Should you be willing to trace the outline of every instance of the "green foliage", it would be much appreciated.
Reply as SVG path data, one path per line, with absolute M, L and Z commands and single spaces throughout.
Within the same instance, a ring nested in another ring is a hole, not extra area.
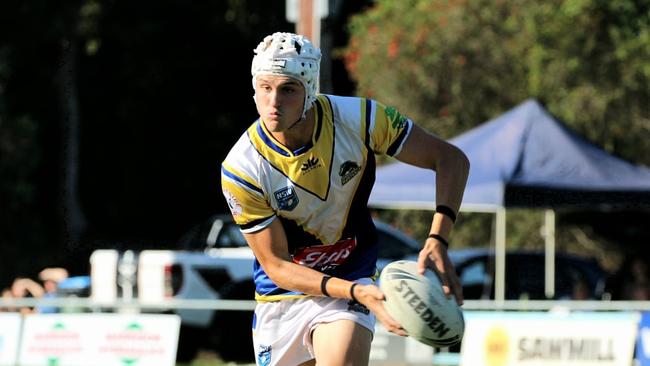
M 39 210 L 39 187 L 37 183 L 39 176 L 38 168 L 41 163 L 42 151 L 38 142 L 39 129 L 34 120 L 26 116 L 11 117 L 4 113 L 0 112 L 0 240 L 0 258 L 12 258 L 2 263 L 0 267 L 0 288 L 8 285 L 15 273 L 28 274 L 36 262 L 34 257 L 21 255 L 21 251 L 27 248 L 42 255 L 48 255 L 47 240 L 47 232 L 43 214 Z
M 379 1 L 372 10 L 354 18 L 351 24 L 351 41 L 346 53 L 348 69 L 358 82 L 359 93 L 381 100 L 388 104 L 396 105 L 406 114 L 420 124 L 445 137 L 449 137 L 467 129 L 504 110 L 504 106 L 514 105 L 525 93 L 525 86 L 514 81 L 522 78 L 523 69 L 512 62 L 515 50 L 494 45 L 514 42 L 519 35 L 518 27 L 512 21 L 500 22 L 504 16 L 517 17 L 507 14 L 508 6 L 499 2 L 479 0 L 467 3 L 459 1 Z
M 40 162 L 40 150 L 37 141 L 38 127 L 34 121 L 28 117 L 7 118 L 7 116 L 0 115 L 0 169 L 0 176 L 12 178 L 0 180 L 0 198 L 3 208 L 3 214 L 8 214 L 8 216 L 34 204 L 36 197 L 36 189 L 33 179 L 37 167 Z
M 463 212 L 459 214 L 450 239 L 452 249 L 457 249 L 477 247 L 488 247 L 494 244 L 494 235 L 495 215 L 491 213 Z M 542 250 L 544 246 L 544 240 L 541 230 L 543 223 L 543 212 L 523 209 L 516 209 L 507 211 L 507 224 L 506 231 L 508 235 L 508 248 L 517 248 L 529 250 Z M 430 230 L 433 211 L 395 210 L 381 210 L 377 212 L 378 217 L 411 236 L 420 242 L 424 242 Z
M 481 213 L 461 213 L 458 217 L 457 223 L 450 239 L 451 245 L 454 249 L 473 247 L 482 247 L 489 246 L 493 240 L 491 228 L 493 224 L 494 215 Z M 375 213 L 379 219 L 395 227 L 418 241 L 423 244 L 430 231 L 433 211 L 399 210 L 376 210 Z
M 378 0 L 372 9 L 355 17 L 350 25 L 351 41 L 345 52 L 347 67 L 358 83 L 358 92 L 400 107 L 404 113 L 439 135 L 449 137 L 496 116 L 526 99 L 533 97 L 545 104 L 550 112 L 591 140 L 612 152 L 639 163 L 650 164 L 650 63 L 650 3 L 631 0 L 559 0 L 545 1 L 527 0 L 505 1 L 481 0 L 414 0 L 404 1 Z
M 554 115 L 591 141 L 611 152 L 634 162 L 650 165 L 650 15 L 650 2 L 634 0 L 471 0 L 377 0 L 371 9 L 354 17 L 349 26 L 351 38 L 343 53 L 350 73 L 357 82 L 358 93 L 398 107 L 400 111 L 436 134 L 448 138 L 497 116 L 528 98 L 537 98 Z M 544 240 L 540 229 L 543 224 L 543 212 L 527 210 L 508 210 L 507 242 L 510 248 L 542 249 Z M 594 255 L 605 255 L 604 240 L 585 222 L 562 223 L 558 215 L 557 237 L 560 248 L 567 251 L 574 249 Z M 453 242 L 473 246 L 477 243 L 493 242 L 489 235 L 494 224 L 489 214 L 462 214 L 453 234 Z M 382 214 L 399 226 L 416 227 L 415 237 L 421 239 L 430 222 L 430 212 L 420 216 L 414 213 Z
M 87 255 L 98 246 L 119 246 L 124 241 L 133 247 L 172 245 L 182 232 L 207 215 L 227 210 L 218 186 L 219 164 L 229 148 L 255 116 L 250 79 L 250 61 L 253 49 L 263 36 L 274 31 L 290 30 L 284 18 L 284 3 L 247 0 L 178 1 L 78 0 L 59 3 L 46 0 L 0 1 L 0 257 L 12 259 L 0 265 L 0 287 L 8 284 L 16 274 L 31 275 L 46 265 L 62 265 L 79 274 L 87 269 Z M 71 248 L 63 214 L 70 211 L 63 201 L 63 158 L 69 150 L 64 138 L 73 132 L 80 135 L 78 174 L 80 206 L 89 222 L 83 245 Z M 80 129 L 74 132 L 66 127 L 72 112 L 78 112 Z M 72 66 L 63 73 L 63 64 Z
M 58 121 L 56 83 L 57 69 L 59 64 L 58 49 L 65 34 L 71 31 L 77 2 L 68 2 L 59 5 L 44 1 L 33 1 L 26 3 L 14 1 L 0 2 L 0 243 L 0 258 L 7 259 L 0 268 L 0 286 L 5 286 L 17 275 L 30 276 L 47 264 L 57 264 L 63 253 L 56 254 L 58 241 L 55 237 L 59 221 L 55 218 L 59 166 L 56 162 L 59 155 L 57 150 L 50 150 L 53 146 L 57 146 L 59 134 L 55 132 Z

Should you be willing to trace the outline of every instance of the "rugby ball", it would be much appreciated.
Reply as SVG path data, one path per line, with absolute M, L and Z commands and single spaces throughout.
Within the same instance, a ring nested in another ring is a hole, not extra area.
M 427 269 L 424 276 L 417 273 L 417 264 L 413 261 L 401 260 L 390 263 L 382 270 L 379 281 L 379 286 L 385 296 L 385 308 L 390 315 L 401 324 L 409 336 L 425 344 L 435 347 L 449 347 L 460 342 L 464 332 L 464 320 L 462 310 L 457 304 L 453 296 L 448 299 L 444 294 L 441 283 L 436 273 Z

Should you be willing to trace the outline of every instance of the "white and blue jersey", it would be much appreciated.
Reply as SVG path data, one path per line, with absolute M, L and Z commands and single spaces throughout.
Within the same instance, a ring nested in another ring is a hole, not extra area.
M 259 120 L 252 124 L 233 147 L 222 164 L 221 177 L 223 192 L 235 221 L 245 234 L 263 229 L 275 219 L 280 219 L 286 233 L 290 254 L 294 262 L 340 278 L 352 280 L 376 275 L 377 235 L 366 203 L 375 179 L 375 154 L 395 155 L 400 151 L 412 127 L 412 122 L 396 110 L 369 99 L 323 95 L 319 95 L 313 107 L 316 113 L 315 125 L 311 142 L 302 148 L 292 151 L 281 145 Z M 305 295 L 278 288 L 255 260 L 254 275 L 257 301 L 273 301 Z

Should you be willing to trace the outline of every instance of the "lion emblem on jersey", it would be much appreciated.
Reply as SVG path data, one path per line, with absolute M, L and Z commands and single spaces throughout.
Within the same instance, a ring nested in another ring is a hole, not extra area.
M 293 186 L 289 186 L 274 192 L 274 196 L 280 210 L 288 211 L 292 211 L 299 203 L 299 199 L 295 190 Z
M 356 162 L 350 161 L 346 161 L 340 166 L 339 171 L 339 175 L 341 178 L 341 184 L 344 185 L 354 177 L 358 174 L 361 168 Z

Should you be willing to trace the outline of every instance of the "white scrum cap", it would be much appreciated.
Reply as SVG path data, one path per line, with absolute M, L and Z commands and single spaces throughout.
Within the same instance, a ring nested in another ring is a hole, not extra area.
M 256 78 L 260 75 L 284 75 L 299 80 L 305 88 L 306 93 L 302 116 L 309 110 L 316 99 L 316 94 L 318 90 L 318 86 L 321 51 L 317 48 L 304 36 L 291 33 L 277 32 L 265 37 L 255 50 L 251 68 L 253 87 L 255 89 Z

